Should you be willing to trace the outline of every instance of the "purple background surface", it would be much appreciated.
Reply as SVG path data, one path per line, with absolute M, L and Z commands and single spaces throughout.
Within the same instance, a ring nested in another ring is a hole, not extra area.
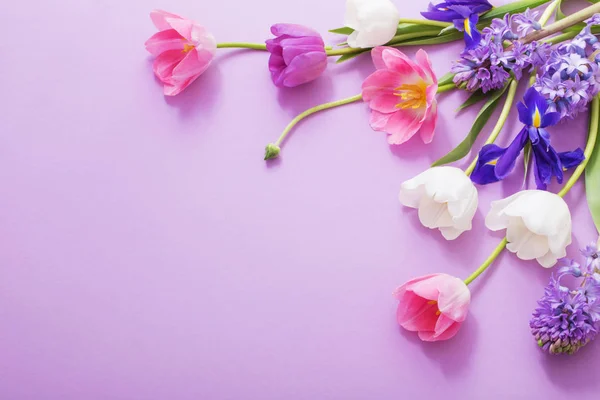
M 147 15 L 152 8 L 162 8 L 203 22 L 219 41 L 263 41 L 272 22 L 300 22 L 324 32 L 343 23 L 344 1 L 305 0 L 301 1 L 65 0 L 58 2 L 5 1 L 0 19 L 0 183 L 0 399 L 87 399 L 433 399 L 529 399 L 598 398 L 600 361 L 600 344 L 594 343 L 572 358 L 542 355 L 529 334 L 528 319 L 551 272 L 507 253 L 474 285 L 471 313 L 460 333 L 449 342 L 425 344 L 397 327 L 392 289 L 411 277 L 439 271 L 466 278 L 494 248 L 502 236 L 485 230 L 484 217 L 490 202 L 520 189 L 522 167 L 506 182 L 480 189 L 480 207 L 472 230 L 453 243 L 420 226 L 415 211 L 401 208 L 396 198 L 401 182 L 420 172 L 463 139 L 477 110 L 455 116 L 454 111 L 466 95 L 458 92 L 440 97 L 440 119 L 435 142 L 426 146 L 416 138 L 403 147 L 389 148 L 385 134 L 370 131 L 366 104 L 355 104 L 321 114 L 301 123 L 286 144 L 281 160 L 267 165 L 262 159 L 264 145 L 274 140 L 292 117 L 312 105 L 356 94 L 373 67 L 368 56 L 337 66 L 332 62 L 322 79 L 293 90 L 279 90 L 270 83 L 265 52 L 219 50 L 215 64 L 191 87 L 177 98 L 164 98 L 142 43 L 155 31 Z M 567 196 L 574 218 L 574 241 L 569 254 L 596 236 L 580 184 Z M 555 129 L 555 142 L 561 151 L 583 144 L 587 121 L 584 117 Z M 446 73 L 461 44 L 428 48 L 437 74 Z M 404 17 L 418 17 L 428 0 L 396 1 Z M 505 145 L 520 127 L 512 120 L 499 140 Z

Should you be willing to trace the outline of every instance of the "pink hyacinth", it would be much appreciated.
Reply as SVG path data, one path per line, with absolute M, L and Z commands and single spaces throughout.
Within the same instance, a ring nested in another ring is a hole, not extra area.
M 455 277 L 444 274 L 432 274 L 410 280 L 398 288 L 394 293 L 399 302 L 397 310 L 397 321 L 405 329 L 418 332 L 420 340 L 431 342 L 446 340 L 455 336 L 467 315 L 470 302 L 470 291 L 463 281 Z
M 311 81 L 317 78 L 325 71 L 327 64 L 327 57 L 323 40 L 317 32 L 307 27 L 293 24 L 276 24 L 271 27 L 271 31 L 275 38 L 266 41 L 267 50 L 271 53 L 269 60 L 269 69 L 271 73 L 273 83 L 279 87 L 294 87 Z
M 160 10 L 153 10 L 150 15 L 154 24 L 159 31 L 146 41 L 145 45 L 147 50 L 156 57 L 153 67 L 155 75 L 164 85 L 164 94 L 168 96 L 175 96 L 184 90 L 208 68 L 216 51 L 216 42 L 214 38 L 205 28 L 191 20 Z
M 427 53 L 420 49 L 416 55 L 416 61 L 413 61 L 400 51 L 390 47 L 377 47 L 372 50 L 372 58 L 377 70 L 363 81 L 362 92 L 364 101 L 369 103 L 371 109 L 370 124 L 372 129 L 389 133 L 388 142 L 392 144 L 403 144 L 418 132 L 425 143 L 430 143 L 433 137 L 437 120 L 437 106 L 436 95 L 438 88 L 437 79 L 432 69 Z

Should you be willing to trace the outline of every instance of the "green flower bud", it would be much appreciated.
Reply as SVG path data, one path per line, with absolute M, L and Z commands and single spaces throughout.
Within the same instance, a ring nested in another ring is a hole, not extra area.
M 264 160 L 268 160 L 277 158 L 279 155 L 281 150 L 280 147 L 274 144 L 268 144 L 266 147 Z

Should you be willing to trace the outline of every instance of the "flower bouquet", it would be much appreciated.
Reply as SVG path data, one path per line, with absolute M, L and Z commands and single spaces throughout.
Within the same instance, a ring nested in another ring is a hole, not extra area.
M 583 248 L 584 264 L 565 258 L 572 239 L 572 220 L 568 204 L 562 199 L 585 172 L 587 200 L 594 220 L 600 228 L 600 166 L 598 162 L 600 114 L 600 6 L 597 1 L 569 16 L 562 11 L 563 0 L 523 0 L 497 7 L 487 0 L 439 0 L 422 12 L 423 19 L 403 19 L 392 0 L 346 0 L 345 27 L 331 29 L 343 42 L 328 47 L 318 32 L 306 26 L 282 23 L 274 24 L 266 43 L 218 42 L 201 24 L 165 11 L 152 11 L 151 18 L 158 31 L 146 43 L 146 48 L 155 58 L 153 71 L 164 87 L 164 95 L 175 96 L 187 88 L 209 67 L 218 49 L 245 48 L 269 53 L 268 68 L 273 83 L 284 91 L 315 80 L 329 67 L 328 58 L 335 57 L 337 63 L 350 62 L 354 58 L 369 53 L 375 67 L 354 96 L 322 104 L 306 110 L 291 121 L 275 142 L 267 144 L 264 159 L 268 161 L 281 156 L 283 145 L 298 121 L 325 110 L 365 101 L 370 109 L 369 124 L 373 130 L 385 132 L 390 146 L 402 145 L 417 135 L 425 144 L 434 140 L 442 94 L 456 89 L 471 93 L 459 110 L 479 106 L 480 110 L 463 141 L 425 171 L 400 185 L 399 201 L 403 206 L 416 209 L 422 226 L 439 231 L 443 238 L 451 242 L 470 229 L 479 204 L 478 191 L 513 174 L 519 159 L 525 166 L 525 178 L 533 173 L 536 189 L 524 189 L 492 203 L 484 223 L 490 230 L 504 232 L 505 237 L 487 259 L 465 280 L 439 272 L 408 280 L 392 293 L 398 302 L 397 321 L 406 330 L 417 332 L 422 341 L 445 341 L 457 335 L 468 314 L 471 297 L 469 285 L 483 273 L 505 249 L 521 260 L 536 260 L 542 267 L 556 269 L 530 321 L 531 332 L 541 350 L 554 354 L 573 354 L 592 340 L 600 327 L 600 252 L 596 243 Z M 465 46 L 461 53 L 449 55 L 456 60 L 447 75 L 437 78 L 424 46 L 463 40 Z M 588 112 L 589 128 L 586 145 L 573 143 L 569 149 L 556 149 L 552 140 L 571 120 Z M 505 148 L 495 144 L 511 114 L 517 118 L 521 127 Z M 472 147 L 499 105 L 502 110 L 481 150 Z M 466 157 L 473 151 L 476 155 L 465 170 L 448 165 Z M 419 46 L 414 58 L 407 57 L 400 48 Z M 547 190 L 552 180 L 564 185 L 557 194 Z M 518 86 L 527 86 L 524 97 L 517 102 Z M 576 285 L 568 284 L 566 276 L 580 280 Z

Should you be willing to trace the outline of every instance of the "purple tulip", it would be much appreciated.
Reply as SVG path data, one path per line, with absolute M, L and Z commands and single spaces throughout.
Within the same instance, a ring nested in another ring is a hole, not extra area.
M 300 25 L 290 24 L 276 24 L 271 27 L 271 31 L 275 37 L 266 41 L 267 50 L 271 53 L 269 60 L 269 69 L 271 73 L 273 82 L 277 87 L 294 87 L 311 81 L 317 78 L 325 71 L 327 64 L 327 57 L 323 39 L 316 31 Z

